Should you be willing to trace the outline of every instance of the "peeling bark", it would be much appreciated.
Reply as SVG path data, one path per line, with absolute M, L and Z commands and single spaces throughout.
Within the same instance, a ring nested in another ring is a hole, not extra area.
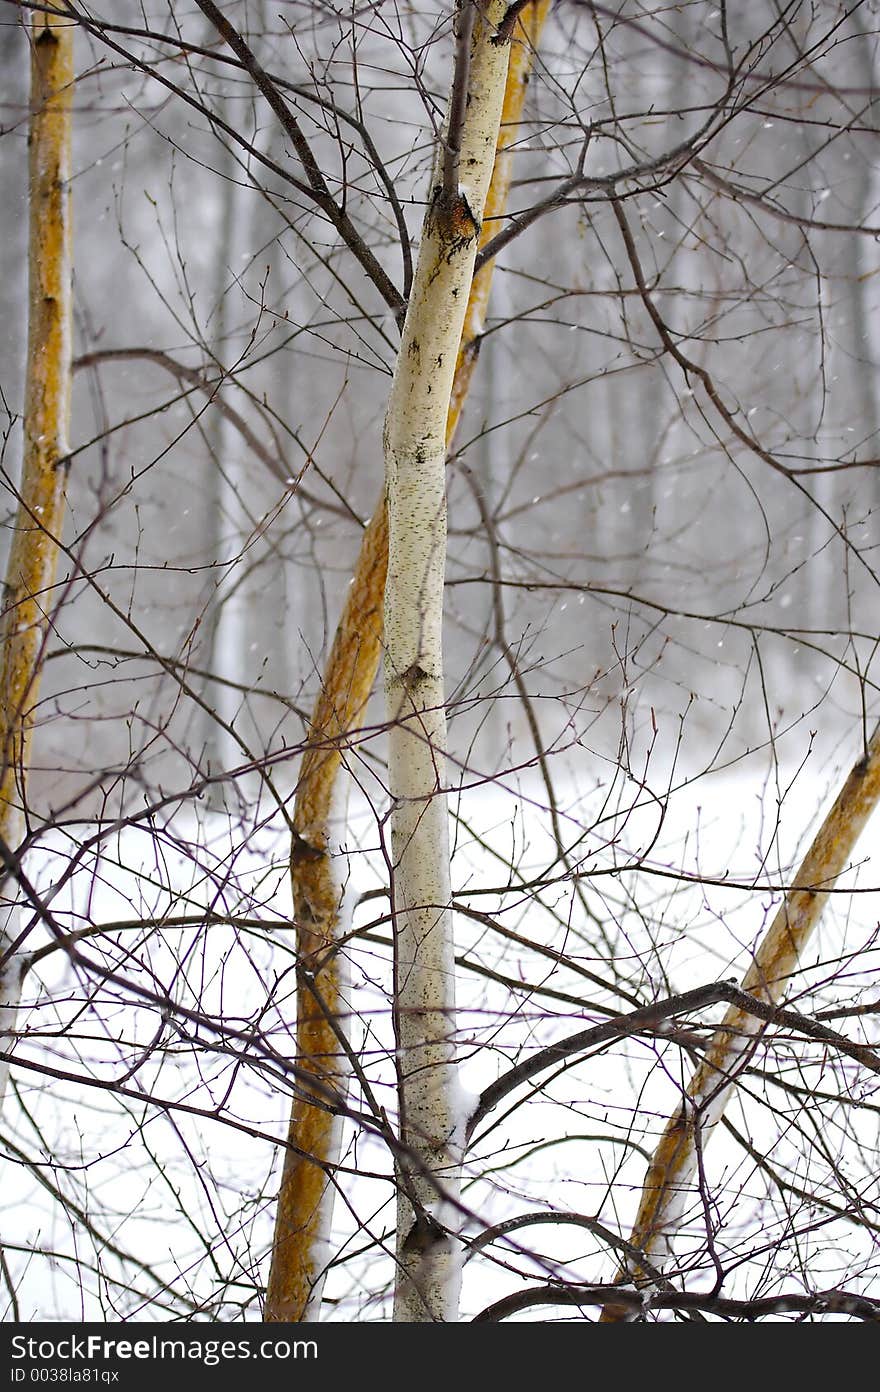
M 31 112 L 29 130 L 29 267 L 28 338 L 23 431 L 23 461 L 16 524 L 5 576 L 0 690 L 0 838 L 13 853 L 23 834 L 29 747 L 50 620 L 51 594 L 57 563 L 57 542 L 63 523 L 68 465 L 72 342 L 72 258 L 70 192 L 71 126 L 74 22 L 65 17 L 48 12 L 34 15 L 31 28 Z M 14 917 L 0 929 L 0 1034 L 6 1035 L 15 1028 L 24 959 L 16 944 Z M 0 1101 L 5 1091 L 9 1065 L 0 1067 Z
M 297 787 L 291 867 L 295 918 L 302 957 L 314 965 L 313 989 L 298 989 L 297 1060 L 309 1074 L 317 1074 L 344 1095 L 349 1071 L 330 1021 L 344 990 L 344 958 L 335 948 L 338 933 L 340 893 L 328 840 L 331 811 L 347 742 L 362 715 L 374 685 L 381 655 L 383 602 L 389 541 L 384 493 L 364 535 L 354 574 L 325 671 Z M 298 1150 L 288 1149 L 284 1159 L 264 1317 L 269 1322 L 295 1322 L 318 1317 L 323 1280 L 322 1235 L 328 1230 L 334 1194 L 330 1173 L 338 1154 L 339 1130 L 329 1112 L 298 1096 L 293 1105 L 288 1137 Z M 541 0 L 524 11 L 513 39 L 492 180 L 486 200 L 479 246 L 484 246 L 495 232 L 508 200 L 512 166 L 510 149 L 521 119 L 535 49 L 551 0 Z M 476 365 L 494 268 L 491 260 L 472 278 L 446 423 L 445 446 L 451 445 Z
M 739 1065 L 764 1025 L 760 1018 L 733 1004 L 713 1036 L 677 1110 L 668 1121 L 644 1179 L 640 1207 L 629 1242 L 659 1265 L 671 1255 L 671 1242 L 683 1216 L 695 1199 L 694 1179 L 698 1164 L 698 1151 L 704 1151 L 714 1128 L 721 1119 L 735 1084 Z M 812 843 L 743 980 L 741 989 L 770 1004 L 778 1004 L 820 919 L 830 889 L 847 866 L 859 838 L 880 798 L 880 729 L 878 725 L 861 760 L 855 765 Z M 618 1274 L 618 1280 L 634 1279 L 640 1287 L 652 1284 L 645 1271 L 632 1264 Z M 631 1308 L 607 1304 L 601 1321 L 613 1322 L 632 1318 Z

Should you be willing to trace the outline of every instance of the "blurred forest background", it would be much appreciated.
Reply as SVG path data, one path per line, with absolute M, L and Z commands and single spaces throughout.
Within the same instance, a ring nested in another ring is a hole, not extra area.
M 648 173 L 620 184 L 651 293 L 681 351 L 711 374 L 723 402 L 781 468 L 769 467 L 711 413 L 660 343 L 634 288 L 604 185 L 570 198 L 508 245 L 498 271 L 479 369 L 452 463 L 447 661 L 458 748 L 467 748 L 475 710 L 489 761 L 502 762 L 515 715 L 493 637 L 492 556 L 502 565 L 510 643 L 524 672 L 540 665 L 542 693 L 567 714 L 630 694 L 629 721 L 645 740 L 650 708 L 677 719 L 687 707 L 698 760 L 727 738 L 729 758 L 767 738 L 780 710 L 796 721 L 833 686 L 820 723 L 827 732 L 850 732 L 873 654 L 878 386 L 870 330 L 877 302 L 873 13 L 869 5 L 746 9 L 729 41 L 756 50 L 705 157 L 650 163 L 706 127 L 725 85 L 709 8 L 688 4 L 620 17 L 564 5 L 550 20 L 516 152 L 514 215 L 557 188 L 584 156 L 588 178 L 645 165 Z M 181 778 L 180 752 L 222 768 L 244 760 L 156 664 L 113 656 L 143 646 L 101 599 L 105 593 L 168 661 L 219 673 L 250 688 L 221 697 L 255 759 L 302 739 L 303 722 L 264 693 L 277 693 L 308 711 L 366 519 L 381 488 L 381 428 L 396 337 L 370 287 L 352 278 L 348 255 L 278 179 L 125 57 L 156 65 L 282 166 L 292 158 L 251 81 L 207 57 L 118 34 L 121 54 L 85 32 L 78 53 L 75 178 L 77 332 L 70 547 L 98 579 L 98 590 L 73 577 L 45 682 L 52 717 L 39 742 L 40 787 L 75 798 L 101 767 L 127 763 L 137 748 L 145 778 Z M 446 55 L 429 41 L 439 16 L 409 11 L 394 42 L 363 24 L 364 92 L 330 6 L 227 6 L 264 65 L 292 82 L 359 100 L 414 237 L 429 175 L 424 104 L 443 105 Z M 10 412 L 21 402 L 25 339 L 27 39 L 9 5 L 3 30 L 4 149 L 2 384 Z M 348 195 L 390 275 L 401 277 L 397 230 L 378 182 L 313 104 L 314 142 L 327 168 L 351 185 Z M 190 6 L 154 18 L 198 46 L 218 48 L 211 25 Z M 102 716 L 72 729 L 86 685 Z M 112 23 L 143 28 L 139 6 L 122 4 Z M 496 552 L 474 498 L 478 488 L 498 535 Z M 615 708 L 602 750 L 616 750 L 620 722 Z M 425 66 L 415 87 L 407 49 Z M 14 432 L 5 457 L 14 478 Z

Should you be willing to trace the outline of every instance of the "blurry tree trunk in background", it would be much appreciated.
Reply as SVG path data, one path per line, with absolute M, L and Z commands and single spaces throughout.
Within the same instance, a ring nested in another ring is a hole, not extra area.
M 638 471 L 631 488 L 631 510 L 623 530 L 637 550 L 631 572 L 638 587 L 649 573 L 658 512 L 662 507 L 661 469 L 664 452 L 673 436 L 673 420 L 680 407 L 669 387 L 667 365 L 661 356 L 642 372 L 623 377 L 630 400 L 635 396 L 639 410 L 638 427 L 641 453 L 634 462 Z M 663 185 L 656 201 L 659 215 L 664 218 L 664 238 L 650 238 L 657 256 L 666 248 L 661 280 L 671 287 L 686 283 L 683 274 L 693 253 L 687 248 L 689 223 L 696 215 L 696 204 L 686 200 L 685 186 L 678 177 Z M 659 81 L 644 93 L 646 107 L 655 101 L 661 112 L 675 112 L 679 104 L 682 64 L 681 53 L 688 51 L 688 18 L 683 6 L 672 7 L 667 23 L 673 41 L 668 50 L 655 55 L 660 68 Z M 611 468 L 625 467 L 627 462 L 611 459 Z M 674 295 L 667 297 L 674 323 Z M 688 310 L 685 303 L 679 308 L 682 319 Z
M 713 1130 L 722 1117 L 739 1071 L 756 1036 L 766 1027 L 762 1020 L 732 1005 L 714 1034 L 680 1104 L 664 1129 L 645 1177 L 639 1211 L 629 1242 L 661 1267 L 671 1254 L 671 1245 L 682 1218 L 698 1197 L 692 1183 Z M 857 842 L 880 798 L 880 729 L 878 725 L 861 760 L 853 768 L 812 843 L 743 980 L 742 989 L 771 1004 L 779 1003 L 817 926 L 830 891 L 849 862 Z M 601 1319 L 606 1323 L 631 1318 L 633 1311 L 622 1306 L 607 1306 Z M 642 1288 L 651 1283 L 645 1272 L 632 1268 L 629 1273 Z M 625 1280 L 628 1272 L 622 1271 L 618 1279 Z
M 841 555 L 833 532 L 841 489 L 833 471 L 824 471 L 808 480 L 808 493 L 815 501 L 805 521 L 806 544 L 811 560 L 805 571 L 809 578 L 805 609 L 806 626 L 823 629 L 839 621 L 846 611 L 844 588 L 839 582 Z M 816 368 L 829 356 L 828 339 L 817 335 L 809 347 L 809 355 L 795 355 L 789 369 L 795 382 L 799 383 L 803 414 L 800 421 L 806 459 L 820 462 L 827 454 L 830 440 L 832 456 L 837 451 L 839 439 L 832 416 L 835 398 L 829 391 L 826 371 L 816 380 Z M 811 168 L 824 146 L 824 137 L 813 119 L 813 95 L 805 93 L 799 98 L 801 120 L 795 127 L 795 150 L 798 164 Z M 835 301 L 843 297 L 831 277 L 821 277 L 816 290 L 817 310 L 822 320 L 833 329 Z M 805 266 L 813 266 L 812 232 L 791 228 L 788 254 Z M 791 204 L 796 214 L 808 220 L 816 214 L 816 191 L 795 182 Z M 804 42 L 810 24 L 804 10 L 792 14 L 791 37 L 794 43 Z M 852 362 L 847 363 L 847 373 L 852 373 Z
M 389 725 L 389 789 L 391 797 L 392 912 L 395 944 L 394 994 L 400 1135 L 408 1151 L 398 1158 L 397 1272 L 394 1314 L 396 1322 L 443 1322 L 458 1319 L 460 1247 L 448 1225 L 458 1226 L 456 1208 L 462 1124 L 455 1071 L 455 977 L 446 796 L 446 724 L 442 638 L 446 545 L 446 426 L 456 364 L 502 114 L 509 50 L 500 28 L 507 6 L 491 2 L 483 13 L 467 0 L 459 9 L 455 75 L 385 422 L 386 501 L 388 512 L 388 571 L 385 596 L 385 688 Z
M 70 176 L 74 26 L 71 21 L 51 13 L 35 14 L 31 28 L 31 113 L 29 133 L 29 318 L 23 434 L 23 459 L 19 501 L 4 590 L 2 652 L 0 671 L 0 837 L 5 850 L 14 854 L 23 832 L 29 746 L 49 623 L 57 561 L 57 543 L 63 524 L 66 488 L 72 351 L 72 262 Z M 14 912 L 0 935 L 0 1029 L 5 1037 L 15 1027 L 22 963 L 17 946 Z M 0 1100 L 5 1092 L 9 1065 L 0 1066 Z M 11 901 L 13 892 L 8 875 L 2 875 Z
M 382 650 L 383 604 L 388 558 L 388 526 L 384 495 L 367 527 L 314 710 L 307 749 L 302 762 L 296 795 L 291 872 L 301 965 L 297 1012 L 297 1060 L 302 1068 L 344 1093 L 349 1072 L 334 1025 L 346 979 L 345 955 L 337 947 L 341 891 L 333 868 L 329 827 L 346 740 L 359 722 L 374 685 Z M 317 1317 L 323 1283 L 324 1239 L 331 1221 L 334 1193 L 331 1168 L 338 1156 L 340 1127 L 326 1106 L 314 1106 L 302 1095 L 294 1100 L 282 1174 L 264 1316 L 267 1321 L 297 1321 Z M 485 245 L 498 229 L 507 205 L 512 173 L 512 146 L 522 114 L 534 53 L 551 1 L 540 0 L 522 13 L 512 43 L 493 173 L 484 209 L 479 245 Z M 489 260 L 471 281 L 446 423 L 445 444 L 451 444 L 477 362 L 494 267 Z
M 481 368 L 482 436 L 479 441 L 478 462 L 472 485 L 482 496 L 481 510 L 488 518 L 493 519 L 504 469 L 506 437 L 504 431 L 495 427 L 507 415 L 505 389 L 512 375 L 509 371 L 510 363 L 503 340 L 496 332 L 490 332 L 483 343 L 480 354 Z M 497 653 L 494 637 L 497 629 L 498 589 L 488 586 L 482 610 L 473 616 L 474 625 L 479 625 L 484 637 L 482 663 L 490 675 L 487 685 L 491 688 Z M 482 727 L 483 738 L 488 738 L 486 759 L 490 767 L 502 766 L 506 735 L 502 709 L 492 702 L 487 720 Z M 502 563 L 494 525 L 485 529 L 481 539 L 487 573 L 491 573 L 493 563 L 500 568 Z M 493 321 L 503 320 L 510 309 L 503 279 L 495 284 L 492 295 Z
M 880 455 L 880 416 L 878 405 L 876 350 L 872 340 L 867 297 L 869 284 L 876 271 L 876 257 L 872 240 L 863 236 L 852 236 L 845 241 L 848 263 L 844 295 L 844 327 L 840 337 L 846 350 L 841 375 L 852 380 L 851 407 L 855 418 L 843 422 L 851 432 L 844 456 L 877 459 Z M 872 220 L 875 206 L 873 140 L 863 142 L 863 151 L 855 166 L 851 217 L 854 224 L 864 226 Z M 852 45 L 858 83 L 865 93 L 874 93 L 876 84 L 874 56 L 860 7 L 856 5 L 848 19 L 859 41 Z M 880 503 L 880 468 L 871 470 L 872 490 L 865 506 L 876 511 Z M 867 104 L 863 96 L 855 100 L 867 107 L 862 119 L 865 124 L 879 98 L 879 94 Z
M 206 436 L 209 448 L 208 529 L 211 587 L 207 608 L 209 641 L 207 669 L 219 679 L 210 686 L 209 703 L 213 712 L 207 716 L 206 753 L 214 778 L 241 758 L 241 750 L 224 726 L 233 725 L 243 697 L 232 684 L 244 681 L 245 604 L 241 576 L 243 566 L 235 563 L 247 541 L 248 529 L 241 491 L 241 440 L 222 411 L 208 409 Z M 233 295 L 236 258 L 239 179 L 238 164 L 226 140 L 220 137 L 217 169 L 221 183 L 216 249 L 216 284 L 210 337 L 214 360 L 208 367 L 209 376 L 218 380 L 217 393 L 226 393 L 227 358 L 230 352 L 230 302 Z M 220 801 L 224 799 L 225 780 L 212 784 Z M 229 115 L 225 103 L 219 108 L 225 120 Z

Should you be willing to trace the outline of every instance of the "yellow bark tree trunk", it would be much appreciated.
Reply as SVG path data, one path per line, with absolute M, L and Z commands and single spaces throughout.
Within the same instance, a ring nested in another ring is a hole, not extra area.
M 23 433 L 23 462 L 17 514 L 5 580 L 0 661 L 0 839 L 13 854 L 24 831 L 29 746 L 52 605 L 52 592 L 65 505 L 72 354 L 72 259 L 70 187 L 74 22 L 67 17 L 47 12 L 34 15 L 31 27 L 31 111 L 29 131 L 29 317 Z M 0 935 L 0 1018 L 4 1032 L 13 1028 L 20 992 L 21 959 L 14 950 L 15 926 L 5 924 Z M 8 1070 L 0 1072 L 0 1098 L 5 1088 Z
M 693 1185 L 700 1151 L 704 1150 L 714 1127 L 720 1121 L 735 1083 L 738 1065 L 763 1024 L 760 1019 L 733 1005 L 714 1034 L 678 1108 L 667 1123 L 647 1171 L 630 1243 L 650 1258 L 655 1269 L 670 1255 L 670 1245 L 684 1214 L 696 1197 Z M 742 982 L 742 989 L 772 1005 L 779 1002 L 817 925 L 833 885 L 851 859 L 856 844 L 880 798 L 880 726 L 867 745 L 864 757 L 855 765 L 813 841 Z M 609 1304 L 602 1313 L 602 1323 L 632 1319 L 632 1310 Z M 619 1273 L 618 1280 L 634 1279 L 643 1288 L 651 1283 L 645 1271 L 631 1267 Z
M 337 947 L 340 895 L 329 849 L 329 823 L 345 748 L 373 690 L 382 652 L 383 604 L 388 558 L 387 516 L 384 493 L 365 533 L 314 711 L 297 788 L 291 870 L 300 959 L 305 976 L 297 991 L 297 1064 L 339 1091 L 346 1091 L 349 1070 L 333 1025 L 344 989 L 344 967 Z M 294 1322 L 315 1317 L 319 1304 L 323 1265 L 323 1238 L 329 1225 L 333 1192 L 332 1169 L 338 1132 L 332 1112 L 300 1095 L 294 1100 L 282 1173 L 264 1316 L 267 1321 Z M 513 38 L 495 164 L 485 207 L 479 245 L 490 241 L 507 206 L 511 177 L 511 146 L 519 128 L 534 54 L 551 2 L 539 0 L 523 12 Z M 491 260 L 472 279 L 446 427 L 447 445 L 451 444 L 467 395 L 477 360 L 494 267 Z

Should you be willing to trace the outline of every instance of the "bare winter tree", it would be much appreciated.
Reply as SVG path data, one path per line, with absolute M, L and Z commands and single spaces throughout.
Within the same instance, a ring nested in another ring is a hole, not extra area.
M 7 584 L 3 611 L 3 1243 L 0 1266 L 8 1318 L 458 1321 L 878 1319 L 877 896 L 872 840 L 878 787 L 875 245 L 876 7 L 868 2 L 664 6 L 570 0 L 412 7 L 198 0 L 195 6 L 4 1 L 3 343 L 0 355 Z M 77 202 L 72 299 L 69 205 Z

